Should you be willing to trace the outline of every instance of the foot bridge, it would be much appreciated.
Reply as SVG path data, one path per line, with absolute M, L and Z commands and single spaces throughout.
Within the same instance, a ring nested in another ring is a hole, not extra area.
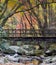
M 43 41 L 48 41 L 49 40 L 56 41 L 56 28 L 55 30 L 53 29 L 49 30 L 51 29 L 40 30 L 40 29 L 35 30 L 23 29 L 2 29 L 4 30 L 0 30 L 0 39 L 5 39 L 18 41 L 17 40 L 19 41 L 24 40 L 22 41 L 27 40 L 27 41 L 30 40 L 35 40 L 38 41 L 36 40 L 40 41 L 38 40 Z

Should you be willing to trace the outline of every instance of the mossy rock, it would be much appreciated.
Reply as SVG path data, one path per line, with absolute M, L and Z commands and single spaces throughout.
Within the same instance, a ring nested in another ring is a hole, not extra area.
M 42 55 L 44 52 L 41 50 L 35 50 L 35 55 L 38 56 Z
M 49 50 L 53 50 L 56 49 L 56 44 L 51 44 Z

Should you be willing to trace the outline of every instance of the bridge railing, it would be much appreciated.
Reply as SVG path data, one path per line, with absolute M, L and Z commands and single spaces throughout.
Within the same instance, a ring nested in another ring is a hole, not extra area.
M 4 30 L 0 31 L 0 37 L 56 37 L 56 30 L 50 29 L 52 30 L 48 29 L 43 30 L 45 31 L 39 29 L 35 30 L 23 29 L 2 29 Z

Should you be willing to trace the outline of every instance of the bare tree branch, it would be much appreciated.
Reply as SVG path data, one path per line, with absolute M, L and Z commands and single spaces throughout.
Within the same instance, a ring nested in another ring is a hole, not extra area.
M 22 6 L 21 2 L 17 7 L 16 5 L 16 8 L 9 13 L 3 20 L 1 24 L 2 28 L 4 26 L 9 17 L 10 17 L 15 14 L 16 10 L 20 8 Z

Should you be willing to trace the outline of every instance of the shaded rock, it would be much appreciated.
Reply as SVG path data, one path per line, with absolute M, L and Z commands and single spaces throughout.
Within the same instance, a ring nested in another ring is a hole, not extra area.
M 45 52 L 46 56 L 49 56 L 56 55 L 56 50 L 49 50 Z
M 4 52 L 2 53 L 7 54 L 15 54 L 15 51 L 10 49 L 7 49 L 2 51 Z

